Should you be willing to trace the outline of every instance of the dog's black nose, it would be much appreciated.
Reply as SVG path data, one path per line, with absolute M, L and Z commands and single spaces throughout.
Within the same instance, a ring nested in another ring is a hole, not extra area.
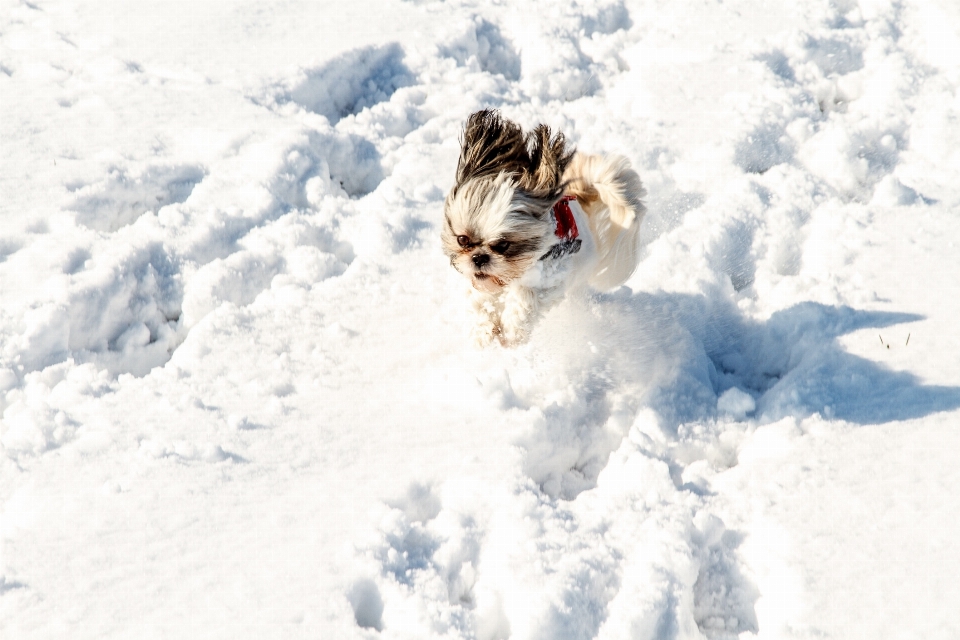
M 486 264 L 490 262 L 490 258 L 489 254 L 477 254 L 472 256 L 472 260 L 476 267 L 479 268 Z

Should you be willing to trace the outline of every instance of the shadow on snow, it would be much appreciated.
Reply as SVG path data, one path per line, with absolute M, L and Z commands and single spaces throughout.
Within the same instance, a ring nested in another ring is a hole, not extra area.
M 895 312 L 868 311 L 805 302 L 773 314 L 767 321 L 745 320 L 731 304 L 719 305 L 703 296 L 664 293 L 642 294 L 631 295 L 628 302 L 641 322 L 656 325 L 672 346 L 663 347 L 674 352 L 687 341 L 686 356 L 675 362 L 674 380 L 662 380 L 653 404 L 660 413 L 679 422 L 708 418 L 713 413 L 712 398 L 735 386 L 755 397 L 757 408 L 754 416 L 766 423 L 788 416 L 805 417 L 816 413 L 858 424 L 873 424 L 912 419 L 960 408 L 960 387 L 926 385 L 912 373 L 892 370 L 880 363 L 846 352 L 837 338 L 863 329 L 881 329 L 924 319 L 920 315 Z M 908 331 L 901 330 L 895 348 L 911 348 L 902 342 Z M 687 406 L 665 406 L 664 400 L 686 400 Z M 881 356 L 891 352 L 876 338 Z

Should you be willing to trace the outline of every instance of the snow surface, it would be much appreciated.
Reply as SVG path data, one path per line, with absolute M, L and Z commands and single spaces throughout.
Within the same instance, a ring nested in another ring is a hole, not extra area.
M 717 1 L 618 0 L 215 2 L 0 1 L 0 388 L 0 635 L 4 638 L 663 638 L 959 638 L 960 330 L 960 226 L 960 6 L 953 0 Z M 527 125 L 546 121 L 586 151 L 625 154 L 650 190 L 642 264 L 626 288 L 558 306 L 520 350 L 472 350 L 462 279 L 446 264 L 437 241 L 443 198 L 453 179 L 461 122 L 485 105 Z

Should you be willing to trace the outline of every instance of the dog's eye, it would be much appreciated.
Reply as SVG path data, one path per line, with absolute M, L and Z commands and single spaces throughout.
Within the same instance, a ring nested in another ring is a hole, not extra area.
M 510 244 L 507 240 L 501 240 L 490 246 L 492 251 L 498 254 L 503 254 L 510 248 Z
M 465 247 L 469 245 L 470 244 L 470 240 L 468 236 L 464 235 L 458 235 L 457 238 L 458 243 L 461 247 Z

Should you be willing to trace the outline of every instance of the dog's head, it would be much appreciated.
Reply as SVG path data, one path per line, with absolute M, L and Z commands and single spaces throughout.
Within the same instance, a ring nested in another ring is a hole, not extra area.
M 542 124 L 526 135 L 516 123 L 502 119 L 496 111 L 484 110 L 471 115 L 465 126 L 455 184 L 446 198 L 441 236 L 444 250 L 454 267 L 470 280 L 478 290 L 494 293 L 522 275 L 546 250 L 554 230 L 549 211 L 563 193 L 562 175 L 574 152 L 565 150 L 564 136 L 559 133 L 552 139 L 549 127 Z

